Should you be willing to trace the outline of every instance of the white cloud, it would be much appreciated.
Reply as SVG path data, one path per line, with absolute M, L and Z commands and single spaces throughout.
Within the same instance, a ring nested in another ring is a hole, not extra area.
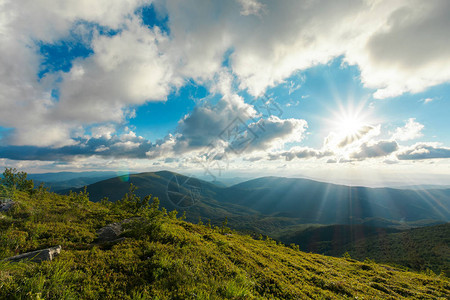
M 399 152 L 398 150 L 397 156 L 399 160 L 418 160 L 429 159 L 446 158 L 450 158 L 450 148 L 446 147 L 442 147 L 439 143 L 418 143 L 414 145 L 409 147 L 403 147 Z
M 399 147 L 396 141 L 382 141 L 384 140 L 370 143 L 363 143 L 356 152 L 351 153 L 349 157 L 362 160 L 368 158 L 385 157 L 396 151 Z
M 0 8 L 0 125 L 15 129 L 4 141 L 13 145 L 60 146 L 73 144 L 73 132 L 78 131 L 80 126 L 109 120 L 116 122 L 123 120 L 129 110 L 125 107 L 131 102 L 135 103 L 142 98 L 142 84 L 132 78 L 130 86 L 135 88 L 132 93 L 126 90 L 112 98 L 110 92 L 120 87 L 119 82 L 129 82 L 124 71 L 123 77 L 112 79 L 118 72 L 101 72 L 100 65 L 91 61 L 105 56 L 108 52 L 101 53 L 101 38 L 95 39 L 93 46 L 98 53 L 85 61 L 78 60 L 69 74 L 51 74 L 39 81 L 37 77 L 41 60 L 36 42 L 53 43 L 68 36 L 71 29 L 80 21 L 91 22 L 114 29 L 118 29 L 127 26 L 128 35 L 138 34 L 138 29 L 133 30 L 129 20 L 136 8 L 145 2 L 140 0 L 110 2 L 102 0 L 92 1 L 70 1 L 58 2 L 39 0 L 35 1 L 0 1 Z M 110 50 L 125 50 L 124 45 L 129 44 L 136 47 L 138 64 L 145 66 L 142 56 L 142 48 L 130 38 L 121 40 L 122 46 Z M 61 98 L 59 102 L 51 97 L 50 90 L 61 86 Z M 141 38 L 151 51 L 149 39 L 144 33 L 135 38 Z M 155 61 L 150 50 L 147 59 Z M 133 59 L 128 59 L 129 66 L 133 68 Z M 124 56 L 124 52 L 114 54 L 120 58 Z M 156 85 L 161 82 L 147 83 Z M 138 68 L 138 75 L 143 75 Z M 62 82 L 58 77 L 62 75 Z
M 173 88 L 181 86 L 186 80 L 193 79 L 204 85 L 215 81 L 220 85 L 227 80 L 237 83 L 240 89 L 247 89 L 252 96 L 261 95 L 268 87 L 283 83 L 286 78 L 299 71 L 324 63 L 343 55 L 346 62 L 360 67 L 362 84 L 376 90 L 374 97 L 381 98 L 396 96 L 406 92 L 418 93 L 431 86 L 450 81 L 450 35 L 446 32 L 450 25 L 450 4 L 447 0 L 425 1 L 328 0 L 308 1 L 260 1 L 252 0 L 199 2 L 198 0 L 175 1 L 171 0 L 156 2 L 160 10 L 168 14 L 170 37 L 156 28 L 150 29 L 142 24 L 134 12 L 141 6 L 151 2 L 142 0 L 118 1 L 101 0 L 63 1 L 37 0 L 13 1 L 1 0 L 0 5 L 0 126 L 14 129 L 4 142 L 13 145 L 61 146 L 73 145 L 75 133 L 88 126 L 123 122 L 134 115 L 131 106 L 137 106 L 149 101 L 164 101 Z M 36 42 L 55 43 L 70 36 L 71 30 L 78 33 L 93 51 L 91 57 L 74 60 L 72 69 L 66 73 L 50 73 L 42 80 L 37 79 L 41 61 Z M 194 123 L 196 115 L 217 116 L 212 125 L 226 123 L 234 112 L 219 114 L 204 107 L 192 112 L 190 117 L 181 121 L 180 126 L 186 143 L 196 143 L 196 137 L 203 133 L 201 128 L 190 127 L 189 122 Z M 400 140 L 415 138 L 421 133 L 413 120 L 409 128 L 402 129 L 393 136 Z M 116 36 L 101 35 L 86 24 L 95 24 L 120 31 Z M 232 94 L 227 83 L 222 86 L 214 85 L 210 87 L 230 98 Z M 51 97 L 51 89 L 60 88 L 59 101 Z M 229 53 L 227 71 L 223 67 L 224 56 Z M 234 108 L 226 104 L 223 109 Z
M 259 151 L 264 150 L 269 150 L 283 147 L 286 143 L 302 141 L 307 127 L 307 121 L 300 119 L 281 119 L 275 116 L 272 116 L 267 119 L 262 119 L 257 122 L 249 124 L 248 129 L 243 134 L 244 137 L 251 140 L 248 144 L 244 142 L 241 147 L 245 147 L 245 152 Z
M 347 151 L 349 146 L 357 146 L 363 143 L 371 140 L 380 134 L 381 125 L 374 126 L 366 124 L 357 129 L 354 133 L 342 132 L 343 133 L 333 131 L 325 138 L 324 143 L 324 147 L 327 149 L 336 150 L 342 148 L 342 151 Z
M 163 101 L 170 92 L 170 85 L 176 82 L 174 78 L 171 66 L 166 55 L 160 53 L 158 47 L 167 42 L 167 38 L 157 32 L 141 26 L 138 20 L 134 19 L 127 22 L 127 30 L 115 36 L 97 36 L 93 39 L 92 44 L 95 54 L 83 60 L 77 61 L 69 73 L 62 74 L 63 80 L 60 86 L 60 99 L 54 109 L 54 118 L 77 121 L 86 123 L 95 122 L 120 121 L 126 119 L 125 108 L 129 105 L 142 104 L 148 101 Z
M 316 158 L 322 158 L 328 156 L 332 156 L 334 153 L 330 151 L 326 150 L 319 150 L 307 147 L 300 147 L 296 146 L 298 147 L 293 147 L 288 151 L 284 151 L 269 153 L 269 159 L 272 160 L 283 158 L 289 161 L 293 160 L 295 158 L 301 159 Z
M 421 132 L 424 127 L 424 125 L 420 123 L 416 122 L 414 118 L 410 118 L 407 122 L 404 127 L 401 127 L 397 128 L 392 136 L 393 139 L 401 141 L 404 141 L 416 139 L 424 135 Z
M 261 3 L 256 0 L 238 0 L 239 3 L 242 7 L 241 12 L 240 10 L 241 15 L 247 16 L 250 15 L 260 15 L 265 9 L 265 5 Z

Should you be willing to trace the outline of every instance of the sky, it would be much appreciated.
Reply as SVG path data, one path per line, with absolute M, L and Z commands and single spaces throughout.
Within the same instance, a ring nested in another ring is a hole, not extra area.
M 363 185 L 448 184 L 450 177 L 450 34 L 450 2 L 446 0 L 388 0 L 322 0 L 288 1 L 242 0 L 219 1 L 77 0 L 54 1 L 44 0 L 0 0 L 0 166 L 12 167 L 32 173 L 71 171 L 109 170 L 131 172 L 170 170 L 213 180 L 234 176 L 255 177 L 268 175 L 311 178 L 333 182 Z

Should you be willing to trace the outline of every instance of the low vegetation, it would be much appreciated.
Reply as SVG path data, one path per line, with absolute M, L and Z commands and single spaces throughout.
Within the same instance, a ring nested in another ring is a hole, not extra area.
M 0 259 L 17 254 L 56 245 L 62 245 L 62 252 L 55 260 L 38 263 L 28 262 L 14 263 L 0 261 L 0 299 L 252 299 L 375 299 L 400 299 L 404 298 L 435 299 L 450 297 L 450 280 L 443 275 L 408 272 L 386 265 L 377 264 L 370 261 L 362 262 L 354 260 L 349 256 L 337 258 L 301 252 L 296 245 L 288 246 L 282 245 L 269 238 L 263 239 L 239 234 L 227 228 L 226 220 L 219 226 L 211 226 L 207 219 L 195 224 L 186 222 L 174 212 L 168 212 L 158 207 L 159 201 L 149 196 L 145 198 L 136 197 L 132 187 L 126 197 L 115 203 L 104 201 L 97 203 L 90 202 L 88 193 L 83 191 L 63 196 L 48 192 L 43 188 L 33 189 L 23 188 L 13 184 L 5 188 L 16 204 L 10 211 L 0 214 Z M 122 239 L 114 243 L 96 243 L 96 231 L 105 225 L 127 219 Z
M 299 245 L 302 251 L 311 252 L 333 256 L 342 256 L 346 251 L 354 258 L 359 260 L 372 259 L 377 262 L 395 264 L 417 271 L 425 271 L 430 270 L 438 274 L 442 272 L 448 277 L 450 276 L 450 223 L 416 228 L 401 231 L 391 228 L 383 228 L 360 225 L 347 225 L 313 226 L 275 236 L 286 244 L 294 243 Z

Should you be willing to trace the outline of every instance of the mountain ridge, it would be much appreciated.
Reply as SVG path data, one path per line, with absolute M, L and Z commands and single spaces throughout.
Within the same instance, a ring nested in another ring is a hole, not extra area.
M 130 183 L 138 187 L 136 193 L 142 197 L 148 194 L 159 197 L 162 206 L 169 210 L 186 211 L 189 220 L 196 220 L 200 217 L 210 219 L 254 215 L 282 217 L 288 218 L 294 223 L 345 224 L 360 224 L 378 219 L 401 224 L 418 222 L 424 220 L 450 222 L 450 189 L 421 191 L 401 190 L 390 188 L 379 188 L 357 187 L 338 185 L 306 179 L 270 176 L 254 179 L 228 187 L 218 186 L 213 183 L 169 171 L 133 173 L 123 180 L 118 176 L 86 186 L 93 201 L 99 201 L 104 197 L 109 197 L 109 201 L 117 201 L 128 191 Z M 178 203 L 182 198 L 184 203 Z

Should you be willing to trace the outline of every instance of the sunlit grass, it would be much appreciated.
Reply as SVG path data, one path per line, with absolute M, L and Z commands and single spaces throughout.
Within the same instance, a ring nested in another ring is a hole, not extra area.
M 22 231 L 22 238 L 0 245 L 3 257 L 20 252 L 61 244 L 63 249 L 61 255 L 51 262 L 35 263 L 0 263 L 0 298 L 11 299 L 251 299 L 325 298 L 334 299 L 359 297 L 384 298 L 389 297 L 434 299 L 440 297 L 448 297 L 450 285 L 446 277 L 406 272 L 391 267 L 379 265 L 369 261 L 364 263 L 348 258 L 335 258 L 301 252 L 295 247 L 284 246 L 269 238 L 260 240 L 219 227 L 209 228 L 208 224 L 196 225 L 177 219 L 174 214 L 168 214 L 150 207 L 138 209 L 132 203 L 104 204 L 88 202 L 84 193 L 62 196 L 45 192 L 31 196 L 26 193 L 18 192 L 15 199 L 20 204 L 0 221 L 0 239 L 11 239 Z M 128 226 L 125 240 L 114 245 L 95 245 L 95 232 L 99 227 L 133 216 L 141 216 Z

